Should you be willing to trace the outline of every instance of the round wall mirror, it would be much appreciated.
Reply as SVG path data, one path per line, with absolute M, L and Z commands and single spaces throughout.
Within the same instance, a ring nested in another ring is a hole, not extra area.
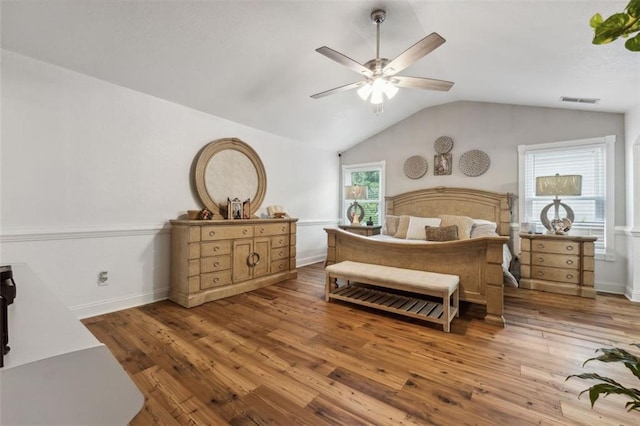
M 263 164 L 258 155 L 251 147 L 244 142 L 236 138 L 226 138 L 214 141 L 205 146 L 198 156 L 195 171 L 195 183 L 198 194 L 205 207 L 214 213 L 217 218 L 221 217 L 226 218 L 227 200 L 237 198 L 241 201 L 250 200 L 250 214 L 253 216 L 261 206 L 266 192 L 266 174 Z

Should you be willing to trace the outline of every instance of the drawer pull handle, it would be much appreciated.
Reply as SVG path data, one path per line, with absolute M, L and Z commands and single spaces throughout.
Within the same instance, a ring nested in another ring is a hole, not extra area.
M 571 274 L 567 274 L 566 277 L 568 279 L 573 279 L 574 276 Z
M 282 244 L 284 241 L 285 240 L 281 239 L 279 240 L 279 244 Z
M 566 261 L 567 266 L 568 265 L 572 265 L 574 263 L 573 260 L 570 259 Z
M 218 252 L 220 248 L 221 247 L 215 246 L 217 247 L 214 247 L 213 251 L 216 252 Z
M 538 261 L 541 263 L 542 263 L 544 262 L 544 258 L 540 257 L 539 259 L 538 257 Z
M 213 266 L 217 268 L 218 267 L 220 266 L 220 263 L 217 261 L 213 263 Z
M 542 271 L 538 271 L 538 275 L 540 276 L 544 276 L 544 272 Z
M 254 252 L 247 257 L 247 264 L 249 267 L 253 267 L 257 266 L 260 262 L 260 256 L 258 253 Z
M 283 226 L 281 229 L 281 230 L 283 233 L 286 229 L 287 228 Z
M 566 246 L 566 249 L 569 251 L 571 251 L 575 248 L 571 245 L 567 245 L 569 246 Z
M 213 237 L 214 235 L 215 237 L 215 231 L 210 231 L 209 234 L 209 236 Z
M 247 229 L 244 229 L 243 232 L 244 235 L 246 235 L 248 231 Z
M 542 249 L 543 247 L 544 249 L 544 244 L 540 243 L 538 244 L 538 248 Z
M 264 233 L 264 228 L 260 228 L 260 232 L 259 230 L 260 234 L 262 234 Z
M 213 279 L 214 284 L 215 283 L 218 283 L 219 282 L 219 278 L 217 277 Z

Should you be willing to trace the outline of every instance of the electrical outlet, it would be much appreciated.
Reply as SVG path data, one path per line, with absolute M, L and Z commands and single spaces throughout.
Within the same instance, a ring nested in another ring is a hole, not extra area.
M 101 271 L 98 276 L 98 285 L 101 286 L 107 286 L 109 277 L 108 276 L 108 271 Z

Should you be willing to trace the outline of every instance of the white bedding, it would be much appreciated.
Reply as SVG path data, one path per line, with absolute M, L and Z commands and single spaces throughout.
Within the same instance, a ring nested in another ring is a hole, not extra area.
M 512 255 L 507 244 L 503 244 L 503 261 L 502 263 L 504 284 L 516 288 L 518 287 L 518 282 L 509 270 L 509 267 L 512 259 Z M 398 243 L 418 245 L 419 244 L 442 244 L 442 242 L 438 242 L 422 240 L 417 240 L 413 239 L 409 240 L 400 238 L 396 238 L 390 235 L 381 234 L 368 237 L 377 240 Z

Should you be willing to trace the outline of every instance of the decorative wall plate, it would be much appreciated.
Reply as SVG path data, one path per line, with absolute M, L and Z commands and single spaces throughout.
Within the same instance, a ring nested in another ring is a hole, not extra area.
M 437 153 L 440 154 L 444 154 L 450 152 L 453 146 L 453 139 L 447 136 L 442 136 L 437 138 L 434 144 L 434 148 Z
M 424 157 L 417 155 L 409 157 L 405 162 L 403 169 L 406 176 L 412 179 L 416 179 L 420 178 L 426 174 L 428 167 L 427 161 Z
M 480 150 L 471 150 L 466 152 L 460 157 L 459 166 L 464 175 L 472 177 L 480 176 L 487 171 L 490 165 L 490 158 L 486 153 Z

